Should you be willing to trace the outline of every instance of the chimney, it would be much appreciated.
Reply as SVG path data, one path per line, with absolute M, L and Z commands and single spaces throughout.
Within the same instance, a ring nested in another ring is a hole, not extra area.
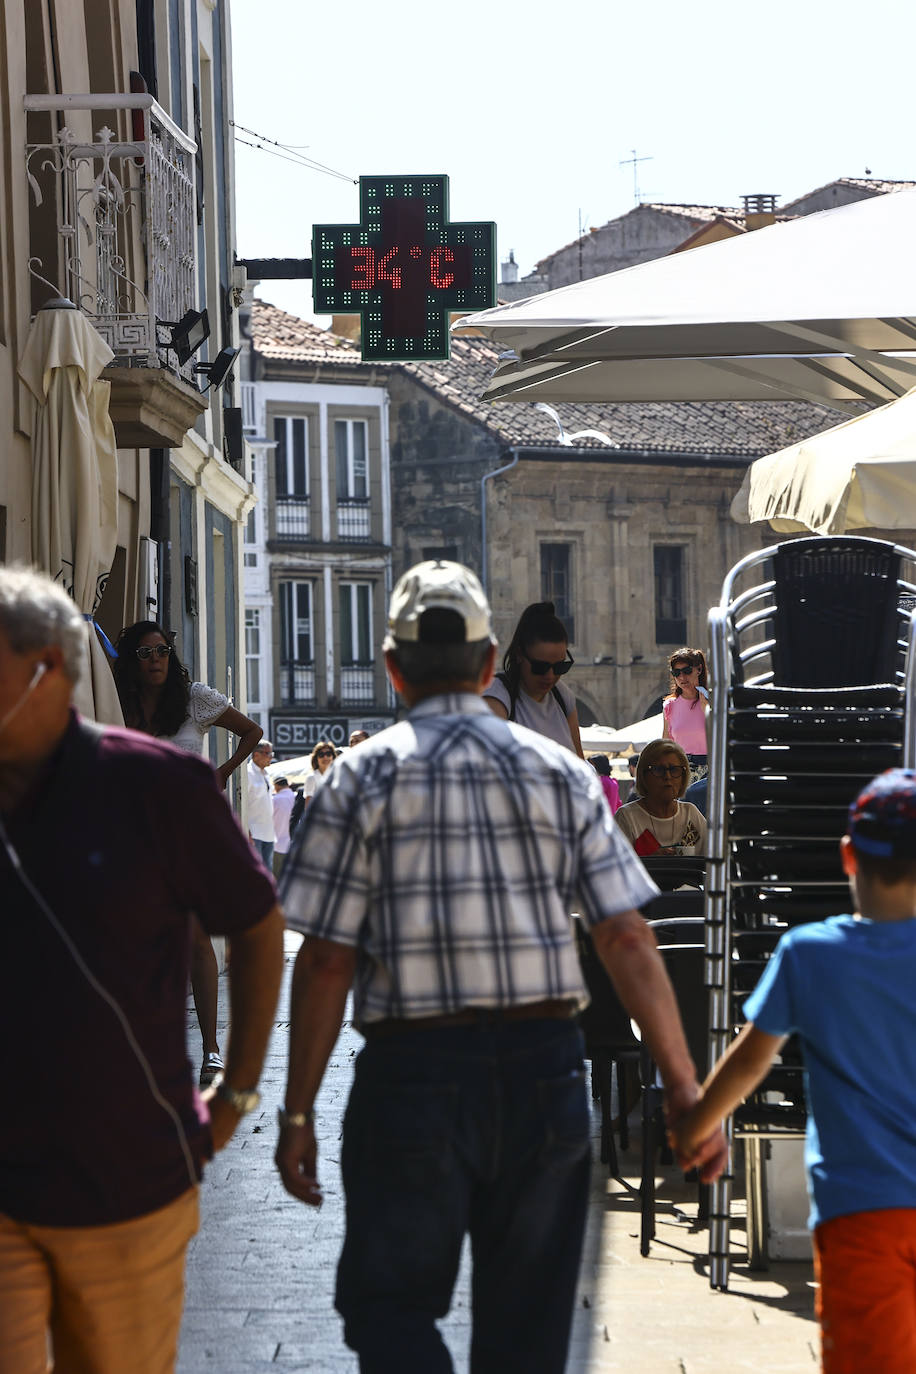
M 773 194 L 757 193 L 741 197 L 743 199 L 745 224 L 748 231 L 755 230 L 775 223 L 777 195 Z
M 501 264 L 501 284 L 513 284 L 518 282 L 518 266 L 514 258 L 514 250 L 510 250 L 509 259 Z

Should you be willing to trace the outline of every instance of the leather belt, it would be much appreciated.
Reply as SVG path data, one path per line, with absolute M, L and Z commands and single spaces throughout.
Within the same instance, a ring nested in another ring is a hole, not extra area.
M 470 1026 L 485 1029 L 506 1023 L 539 1019 L 570 1019 L 576 1015 L 579 1004 L 567 999 L 546 999 L 538 1002 L 519 1004 L 503 1008 L 467 1007 L 453 1013 L 413 1018 L 391 1018 L 364 1023 L 359 1029 L 366 1039 L 409 1031 L 421 1031 L 441 1028 Z

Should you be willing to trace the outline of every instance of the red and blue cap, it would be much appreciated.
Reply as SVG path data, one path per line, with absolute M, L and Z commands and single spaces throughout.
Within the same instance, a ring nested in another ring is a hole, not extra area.
M 866 786 L 850 807 L 848 817 L 848 833 L 856 850 L 868 855 L 884 858 L 916 858 L 916 770 L 896 768 L 884 772 Z

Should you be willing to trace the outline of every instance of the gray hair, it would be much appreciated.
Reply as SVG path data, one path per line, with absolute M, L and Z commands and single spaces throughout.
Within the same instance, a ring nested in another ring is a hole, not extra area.
M 53 644 L 59 646 L 63 655 L 65 672 L 74 685 L 80 678 L 87 633 L 84 618 L 74 601 L 44 573 L 22 565 L 0 568 L 0 627 L 5 633 L 14 652 L 21 655 Z

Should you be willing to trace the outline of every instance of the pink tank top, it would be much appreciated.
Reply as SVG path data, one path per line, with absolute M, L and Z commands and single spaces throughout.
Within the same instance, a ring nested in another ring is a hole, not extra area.
M 680 696 L 664 701 L 663 706 L 664 717 L 668 727 L 668 736 L 688 754 L 707 755 L 706 731 L 706 713 L 702 697 L 690 703 L 684 697 Z

